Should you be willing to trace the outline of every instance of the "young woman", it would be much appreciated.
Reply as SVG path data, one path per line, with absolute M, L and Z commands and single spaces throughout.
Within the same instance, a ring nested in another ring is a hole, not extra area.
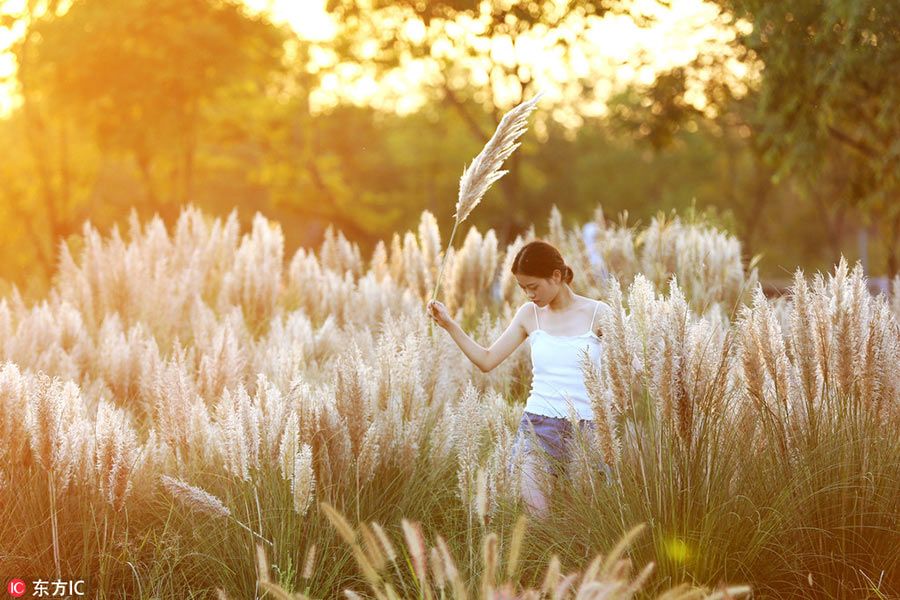
M 502 363 L 526 338 L 530 342 L 533 367 L 533 381 L 516 437 L 515 451 L 524 453 L 522 485 L 522 495 L 531 514 L 546 516 L 548 504 L 543 491 L 551 467 L 541 454 L 560 462 L 565 461 L 566 440 L 572 433 L 568 418 L 567 397 L 573 402 L 582 426 L 592 426 L 593 415 L 579 364 L 584 348 L 595 363 L 599 361 L 601 346 L 600 313 L 611 309 L 605 303 L 577 295 L 569 287 L 574 275 L 554 246 L 542 240 L 535 240 L 523 246 L 514 259 L 511 270 L 530 301 L 522 305 L 505 331 L 488 349 L 480 346 L 455 323 L 442 303 L 434 301 L 428 303 L 429 314 L 436 323 L 447 331 L 466 356 L 485 373 Z M 535 452 L 530 439 L 538 440 L 544 452 Z

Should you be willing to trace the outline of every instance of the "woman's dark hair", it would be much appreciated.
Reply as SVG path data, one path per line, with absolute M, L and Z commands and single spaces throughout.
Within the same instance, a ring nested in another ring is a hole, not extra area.
M 571 284 L 573 277 L 573 270 L 567 266 L 560 252 L 551 244 L 542 240 L 535 240 L 523 246 L 516 255 L 511 268 L 511 273 L 543 278 L 552 278 L 554 270 L 559 270 L 566 284 Z

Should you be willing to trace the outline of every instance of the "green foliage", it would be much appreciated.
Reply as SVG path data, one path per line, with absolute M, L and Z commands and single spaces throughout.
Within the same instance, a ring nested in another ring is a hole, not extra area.
M 900 111 L 900 98 L 895 77 L 900 58 L 900 7 L 891 0 L 821 2 L 814 0 L 771 2 L 760 0 L 714 0 L 735 27 L 734 55 L 747 69 L 750 94 L 737 102 L 729 81 L 729 58 L 699 57 L 689 68 L 713 73 L 705 93 L 721 124 L 737 122 L 747 133 L 758 156 L 769 166 L 771 183 L 815 206 L 830 238 L 841 238 L 848 211 L 859 212 L 850 227 L 866 227 L 879 234 L 881 243 L 875 264 L 892 276 L 900 270 L 900 205 L 895 201 L 900 188 L 900 125 L 895 117 Z M 646 93 L 654 98 L 652 115 L 631 122 L 648 130 L 643 133 L 656 147 L 670 139 L 671 130 L 694 116 L 683 108 L 687 90 L 679 67 L 652 84 Z

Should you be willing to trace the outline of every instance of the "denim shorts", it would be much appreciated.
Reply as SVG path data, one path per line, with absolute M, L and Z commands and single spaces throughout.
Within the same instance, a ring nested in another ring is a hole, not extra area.
M 523 412 L 515 439 L 513 450 L 513 461 L 521 454 L 527 454 L 535 450 L 534 444 L 535 440 L 540 447 L 536 450 L 546 455 L 549 460 L 551 473 L 558 474 L 560 469 L 565 470 L 567 459 L 567 446 L 573 435 L 572 423 L 567 419 L 551 417 L 527 412 Z M 590 420 L 580 420 L 578 425 L 583 435 L 587 429 L 594 430 L 594 422 Z M 597 471 L 608 473 L 609 469 L 603 461 L 598 458 Z

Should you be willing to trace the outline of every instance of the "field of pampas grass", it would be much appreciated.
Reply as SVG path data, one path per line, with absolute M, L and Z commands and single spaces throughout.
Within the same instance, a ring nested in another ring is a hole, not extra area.
M 338 232 L 329 231 L 322 247 L 285 256 L 281 227 L 256 215 L 250 231 L 240 231 L 236 213 L 221 221 L 187 208 L 170 231 L 157 219 L 103 236 L 86 224 L 77 251 L 63 245 L 54 284 L 45 299 L 28 306 L 15 290 L 0 302 L 0 562 L 9 577 L 85 579 L 94 598 L 353 598 L 729 598 L 752 592 L 754 598 L 892 598 L 900 595 L 900 437 L 900 345 L 897 297 L 870 296 L 862 270 L 841 261 L 830 274 L 797 275 L 788 297 L 765 299 L 736 239 L 704 223 L 658 218 L 641 230 L 609 224 L 597 210 L 595 244 L 586 246 L 578 224 L 565 225 L 557 210 L 548 215 L 548 235 L 575 269 L 574 291 L 608 302 L 601 365 L 585 365 L 584 375 L 603 426 L 574 441 L 566 475 L 555 482 L 548 519 L 523 522 L 512 443 L 530 383 L 530 359 L 526 344 L 488 375 L 469 363 L 444 331 L 429 328 L 425 312 L 443 257 L 438 223 L 426 211 L 415 232 L 397 233 L 366 257 Z M 528 235 L 500 248 L 495 232 L 472 229 L 447 256 L 443 296 L 457 321 L 484 345 L 497 338 L 523 301 L 508 266 Z M 594 471 L 599 456 L 612 468 Z

